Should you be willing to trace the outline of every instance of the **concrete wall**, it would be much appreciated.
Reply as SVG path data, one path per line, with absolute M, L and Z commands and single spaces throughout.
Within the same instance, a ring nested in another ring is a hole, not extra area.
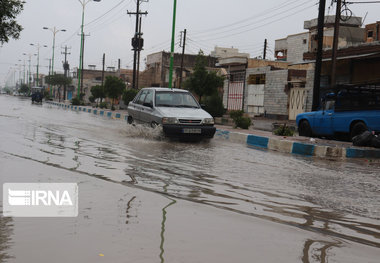
M 248 69 L 254 68 L 258 68 L 270 66 L 277 68 L 287 69 L 289 64 L 290 63 L 278 61 L 273 61 L 258 59 L 249 59 L 248 62 Z
M 239 50 L 235 48 L 231 48 L 215 47 L 214 51 L 211 51 L 210 55 L 213 57 L 220 58 L 226 58 L 236 56 L 245 57 L 249 58 L 250 54 L 246 53 L 239 53 Z
M 274 70 L 276 71 L 271 71 L 266 74 L 266 79 L 264 101 L 264 107 L 267 115 L 275 117 L 286 118 L 288 117 L 288 94 L 284 91 L 287 84 L 288 78 L 288 70 Z
M 295 35 L 292 35 L 287 38 L 287 62 L 294 62 L 292 63 L 298 62 L 302 62 L 303 60 L 303 54 L 309 50 L 309 41 L 310 37 L 308 32 L 304 33 Z

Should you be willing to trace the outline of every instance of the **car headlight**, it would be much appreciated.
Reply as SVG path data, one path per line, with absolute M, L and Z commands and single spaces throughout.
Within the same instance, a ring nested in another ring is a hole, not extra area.
M 203 120 L 203 124 L 214 124 L 214 119 L 212 118 L 206 118 Z
M 177 118 L 172 117 L 170 118 L 165 117 L 163 118 L 162 119 L 162 124 L 177 124 L 179 123 Z

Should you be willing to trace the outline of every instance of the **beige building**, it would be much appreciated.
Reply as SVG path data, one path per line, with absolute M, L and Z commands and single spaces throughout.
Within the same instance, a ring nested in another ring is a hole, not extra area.
M 313 19 L 304 22 L 304 29 L 309 30 L 306 32 L 287 36 L 286 38 L 275 40 L 275 56 L 277 60 L 285 61 L 293 63 L 303 62 L 303 53 L 312 52 L 316 52 L 317 48 L 317 33 L 318 19 Z M 343 48 L 356 45 L 357 43 L 364 43 L 365 29 L 361 27 L 362 23 L 362 18 L 358 17 L 352 17 L 346 21 L 341 21 L 339 33 L 339 42 L 338 47 Z M 326 16 L 325 21 L 323 49 L 325 50 L 332 49 L 333 44 L 334 32 L 335 16 Z

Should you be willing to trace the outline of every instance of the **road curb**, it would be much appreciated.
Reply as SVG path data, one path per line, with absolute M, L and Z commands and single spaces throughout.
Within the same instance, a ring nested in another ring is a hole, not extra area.
M 277 138 L 261 136 L 256 135 L 230 131 L 221 129 L 217 129 L 215 136 L 216 139 L 220 139 L 227 140 L 231 142 L 244 144 L 255 148 L 271 150 L 279 152 L 310 157 L 329 158 L 339 158 L 343 159 L 350 158 L 380 158 L 380 149 L 353 147 L 346 148 L 337 146 L 328 146 L 298 142 L 297 142 L 281 138 Z M 82 106 L 75 106 L 57 102 L 47 101 L 46 103 L 63 109 L 81 112 L 85 112 L 105 118 L 116 120 L 127 121 L 128 115 L 100 109 L 95 109 Z
M 337 146 L 328 146 L 313 144 L 298 142 L 280 138 L 272 138 L 250 134 L 246 134 L 219 129 L 216 130 L 215 138 L 227 140 L 234 142 L 241 142 L 251 147 L 276 151 L 279 152 L 309 157 L 330 158 L 338 158 L 342 159 L 351 158 L 380 158 L 380 150 L 378 149 L 351 147 L 346 148 Z
M 127 121 L 128 114 L 122 114 L 118 112 L 109 111 L 101 109 L 96 109 L 84 106 L 75 106 L 62 103 L 60 103 L 49 101 L 44 102 L 50 105 L 56 106 L 65 110 L 70 110 L 80 112 L 90 113 L 92 115 L 96 115 L 103 118 L 119 120 Z

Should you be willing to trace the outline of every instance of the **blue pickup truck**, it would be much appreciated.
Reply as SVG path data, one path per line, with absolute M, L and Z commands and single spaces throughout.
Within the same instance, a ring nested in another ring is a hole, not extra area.
M 304 113 L 297 115 L 296 121 L 298 126 L 299 135 L 308 137 L 315 136 L 337 137 L 337 136 L 351 139 L 367 130 L 372 131 L 376 133 L 380 133 L 380 88 L 376 87 L 370 88 L 361 88 L 349 86 L 340 87 L 338 94 L 330 93 L 324 96 L 321 109 L 318 111 Z

